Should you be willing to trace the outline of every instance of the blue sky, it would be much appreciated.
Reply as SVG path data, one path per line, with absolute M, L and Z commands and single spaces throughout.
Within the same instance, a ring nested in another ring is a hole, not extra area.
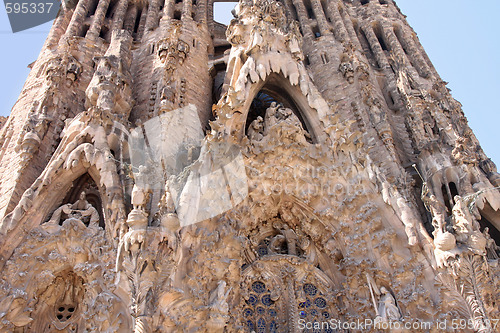
M 496 24 L 500 10 L 500 1 L 496 0 L 471 1 L 467 0 L 396 0 L 399 6 L 418 35 L 429 56 L 443 79 L 448 82 L 454 97 L 463 104 L 463 108 L 471 126 L 486 152 L 496 163 L 500 163 L 500 138 L 498 126 L 500 125 L 500 107 L 496 100 L 500 92 L 500 39 Z M 51 22 L 16 34 L 11 32 L 4 6 L 0 6 L 0 42 L 5 50 L 0 55 L 2 67 L 0 83 L 0 115 L 8 115 L 18 96 L 29 72 L 27 65 L 36 60 L 45 39 L 50 29 Z M 225 14 L 230 17 L 229 11 L 233 4 L 220 4 L 222 8 L 216 8 L 215 14 Z M 223 9 L 223 5 L 229 5 L 230 9 Z M 225 20 L 216 16 L 217 21 Z

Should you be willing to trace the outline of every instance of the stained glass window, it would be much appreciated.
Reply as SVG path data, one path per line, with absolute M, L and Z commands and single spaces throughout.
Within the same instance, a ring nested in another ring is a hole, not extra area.
M 300 318 L 312 323 L 318 322 L 319 323 L 327 323 L 331 319 L 331 315 L 328 309 L 328 303 L 325 297 L 314 284 L 308 283 L 303 284 L 303 289 L 305 296 L 305 300 L 299 303 L 299 316 Z M 319 325 L 320 328 L 306 329 L 302 332 L 333 332 L 329 327 Z
M 258 281 L 252 283 L 249 289 L 250 293 L 243 312 L 244 321 L 247 332 L 267 333 L 268 332 L 278 332 L 279 326 L 277 322 L 278 318 L 278 315 L 275 303 L 271 298 L 270 291 L 264 282 Z

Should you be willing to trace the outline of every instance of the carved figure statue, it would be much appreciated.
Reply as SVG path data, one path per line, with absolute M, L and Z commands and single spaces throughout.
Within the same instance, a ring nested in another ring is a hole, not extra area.
M 190 46 L 185 42 L 176 38 L 168 38 L 158 41 L 157 46 L 158 51 L 157 53 L 160 60 L 164 65 L 167 73 L 171 75 L 175 70 L 178 65 L 182 65 L 190 51 Z
M 366 276 L 367 281 L 370 292 L 375 310 L 376 313 L 375 324 L 382 322 L 400 321 L 402 316 L 401 312 L 396 303 L 395 299 L 389 290 L 383 286 L 379 289 L 376 284 L 373 278 L 367 273 Z M 379 300 L 377 301 L 375 295 L 379 296 Z
M 139 168 L 138 174 L 134 175 L 135 182 L 132 191 L 132 197 L 131 202 L 132 200 L 133 209 L 144 210 L 149 197 L 149 185 L 147 180 L 147 176 L 148 168 L 142 164 Z
M 486 240 L 486 247 L 487 255 L 488 259 L 496 260 L 500 259 L 499 255 L 500 247 L 496 244 L 494 239 L 489 235 L 489 229 L 490 228 L 486 227 L 483 232 L 483 234 Z
M 277 119 L 276 114 L 277 110 L 279 107 L 276 102 L 272 102 L 270 106 L 266 109 L 266 112 L 264 118 L 264 135 L 268 135 L 269 129 L 277 123 Z
M 248 132 L 249 139 L 252 141 L 258 141 L 262 140 L 264 131 L 264 121 L 262 117 L 258 116 L 250 125 Z
M 226 288 L 227 284 L 225 280 L 220 280 L 215 290 L 211 294 L 209 301 L 209 306 L 212 310 L 223 314 L 227 314 L 229 310 L 227 298 L 231 289 L 230 287 L 226 292 Z
M 431 214 L 433 218 L 432 223 L 435 229 L 440 231 L 444 233 L 445 231 L 445 217 L 448 210 L 444 203 L 441 202 L 435 195 L 431 193 L 426 183 L 425 182 L 422 191 L 421 198 L 423 202 L 425 207 Z
M 380 287 L 380 293 L 381 293 L 378 305 L 379 318 L 384 322 L 391 321 L 399 321 L 402 316 L 400 311 L 396 304 L 396 300 L 392 295 L 385 287 Z
M 469 249 L 478 254 L 482 255 L 486 254 L 487 239 L 480 231 L 480 225 L 472 215 L 469 210 L 468 206 L 461 196 L 454 196 L 455 203 L 456 202 L 452 210 L 454 222 L 454 227 L 457 234 L 457 240 L 467 245 Z
M 45 225 L 58 225 L 64 217 L 64 220 L 72 218 L 77 219 L 88 225 L 90 227 L 97 227 L 99 224 L 99 215 L 97 209 L 92 206 L 86 199 L 86 195 L 85 191 L 81 191 L 79 199 L 75 203 L 71 204 L 69 203 L 62 206 L 55 210 L 50 219 Z
M 274 237 L 270 242 L 270 246 L 274 247 L 276 252 L 279 253 L 276 245 L 278 240 L 282 240 L 286 241 L 288 253 L 290 255 L 297 255 L 297 249 L 298 237 L 294 230 L 292 230 L 286 223 L 280 224 L 282 223 L 275 223 L 273 226 L 274 228 L 279 230 L 280 234 Z
M 477 151 L 472 148 L 476 148 L 476 145 L 472 141 L 470 137 L 466 136 L 462 136 L 457 138 L 455 147 L 452 151 L 452 156 L 454 160 L 462 163 L 477 166 L 479 158 Z
M 41 143 L 47 132 L 49 123 L 51 119 L 47 114 L 48 109 L 47 106 L 43 106 L 39 112 L 34 111 L 36 110 L 39 103 L 35 102 L 31 111 L 28 122 L 23 130 L 24 134 L 21 134 L 18 143 L 22 153 L 24 155 L 24 160 L 27 164 L 30 158 L 27 155 L 31 156 L 37 151 Z

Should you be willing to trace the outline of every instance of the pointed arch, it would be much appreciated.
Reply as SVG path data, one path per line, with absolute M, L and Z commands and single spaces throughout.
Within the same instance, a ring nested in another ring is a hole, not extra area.
M 83 175 L 88 173 L 97 186 L 102 203 L 102 211 L 108 239 L 113 239 L 117 236 L 118 228 L 126 221 L 124 196 L 120 186 L 121 182 L 117 170 L 115 160 L 106 140 L 107 136 L 105 129 L 101 126 L 87 126 L 90 115 L 87 111 L 74 118 L 66 129 L 66 133 L 55 153 L 43 172 L 23 196 L 30 193 L 25 202 L 21 201 L 15 208 L 18 212 L 17 217 L 8 223 L 11 227 L 7 231 L 12 241 L 0 245 L 0 268 L 4 265 L 25 236 L 27 231 L 31 230 L 47 220 L 55 209 L 61 205 L 77 179 Z
M 259 93 L 263 93 L 271 99 L 284 105 L 284 107 L 292 109 L 301 122 L 305 130 L 311 135 L 313 143 L 317 143 L 326 140 L 317 111 L 310 107 L 307 96 L 304 96 L 299 86 L 290 84 L 290 81 L 281 74 L 271 73 L 266 79 L 255 84 L 251 87 L 242 109 L 242 113 L 241 117 L 245 120 L 241 120 L 244 124 L 240 130 L 242 136 L 252 121 L 258 116 L 252 110 L 252 102 L 258 97 Z
M 71 188 L 63 200 L 62 204 L 74 203 L 79 199 L 82 192 L 85 192 L 86 196 L 86 200 L 96 209 L 99 215 L 99 226 L 105 230 L 105 222 L 104 218 L 102 201 L 101 197 L 101 193 L 97 184 L 93 178 L 91 177 L 89 173 L 85 173 L 74 181 Z

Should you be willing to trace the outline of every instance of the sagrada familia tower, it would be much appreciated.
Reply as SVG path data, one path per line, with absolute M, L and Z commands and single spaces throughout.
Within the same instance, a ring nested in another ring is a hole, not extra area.
M 65 0 L 18 100 L 0 132 L 0 332 L 365 332 L 376 331 L 405 332 L 498 332 L 500 309 L 500 176 L 494 163 L 484 154 L 461 109 L 434 68 L 411 27 L 393 0 L 240 0 L 233 11 L 234 18 L 227 27 L 213 20 L 214 0 Z

